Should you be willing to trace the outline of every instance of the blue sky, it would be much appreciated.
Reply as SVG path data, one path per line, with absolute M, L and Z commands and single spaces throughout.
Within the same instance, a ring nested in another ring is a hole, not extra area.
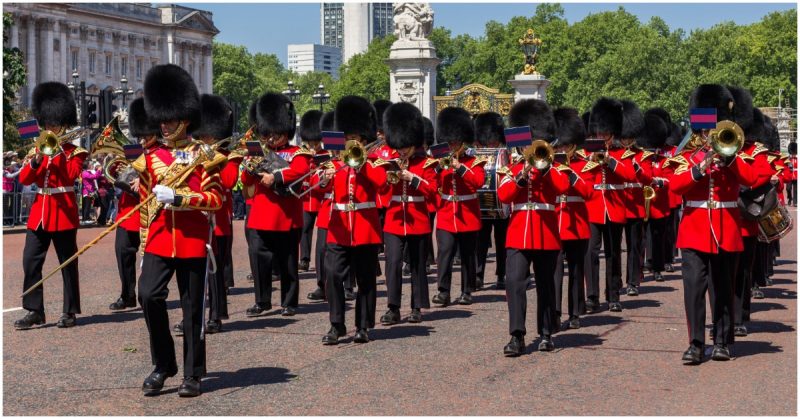
M 218 41 L 246 46 L 250 52 L 275 53 L 285 65 L 288 43 L 320 43 L 320 3 L 270 3 L 264 4 L 242 3 L 186 3 L 187 6 L 212 11 L 216 26 L 222 31 L 217 37 Z M 732 21 L 738 24 L 749 24 L 757 21 L 770 12 L 796 8 L 795 3 L 789 3 L 673 4 L 655 3 L 564 3 L 565 17 L 570 23 L 581 20 L 589 14 L 618 9 L 620 5 L 646 23 L 652 16 L 660 16 L 672 29 L 683 28 L 687 33 L 694 29 L 707 28 L 724 21 Z M 454 35 L 465 33 L 475 37 L 482 36 L 486 21 L 495 20 L 506 24 L 513 16 L 533 15 L 537 3 L 433 3 L 432 7 L 435 14 L 435 26 L 442 26 L 451 30 Z

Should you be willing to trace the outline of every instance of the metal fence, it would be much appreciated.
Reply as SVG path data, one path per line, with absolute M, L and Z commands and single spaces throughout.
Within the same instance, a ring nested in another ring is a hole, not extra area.
M 29 191 L 7 192 L 2 192 L 2 201 L 3 227 L 12 227 L 18 225 L 25 225 L 28 221 L 30 210 L 37 194 L 35 190 Z M 80 210 L 82 206 L 82 197 L 80 192 L 76 192 L 76 200 L 78 209 L 79 217 L 83 223 L 83 221 Z

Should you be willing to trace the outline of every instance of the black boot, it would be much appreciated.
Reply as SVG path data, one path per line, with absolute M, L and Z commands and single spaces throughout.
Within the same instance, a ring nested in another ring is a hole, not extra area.
M 36 325 L 44 325 L 46 321 L 44 313 L 39 313 L 32 311 L 28 311 L 28 313 L 22 318 L 14 322 L 15 329 L 20 330 L 24 330 L 29 329 Z

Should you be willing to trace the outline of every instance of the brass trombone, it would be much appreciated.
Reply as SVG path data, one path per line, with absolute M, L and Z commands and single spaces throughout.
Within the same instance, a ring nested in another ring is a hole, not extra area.
M 367 152 L 363 145 L 357 140 L 348 140 L 345 144 L 345 149 L 339 154 L 338 159 L 345 163 L 334 172 L 337 173 L 343 169 L 348 168 L 358 169 L 366 163 L 367 159 Z M 295 195 L 296 197 L 301 198 L 309 193 L 323 185 L 323 181 L 319 181 L 301 193 Z M 330 161 L 325 163 L 323 167 L 327 166 L 329 169 L 331 164 Z
M 61 144 L 67 142 L 68 142 L 87 134 L 93 130 L 90 128 L 81 128 L 79 127 L 67 132 L 60 136 L 49 130 L 42 131 L 34 143 L 35 149 L 41 154 L 47 156 L 52 156 L 58 153 L 61 149 Z

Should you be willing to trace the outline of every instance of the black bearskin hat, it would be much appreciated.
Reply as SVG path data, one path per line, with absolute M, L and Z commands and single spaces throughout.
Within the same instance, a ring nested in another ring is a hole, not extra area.
M 619 138 L 622 134 L 623 124 L 623 104 L 618 100 L 606 97 L 602 97 L 596 101 L 591 110 L 589 121 L 589 127 L 588 131 L 590 135 L 595 135 L 604 133 L 611 134 L 615 137 Z
M 45 82 L 36 86 L 32 95 L 32 104 L 31 108 L 33 116 L 37 119 L 38 123 L 41 127 L 49 126 L 71 127 L 77 125 L 77 111 L 74 97 L 72 91 L 64 84 L 57 82 Z
M 729 90 L 722 85 L 714 84 L 704 84 L 697 87 L 691 94 L 689 102 L 689 108 L 715 108 L 717 113 L 717 121 L 728 120 L 734 120 L 733 112 L 734 100 L 733 96 Z
M 142 97 L 135 99 L 129 104 L 128 111 L 129 135 L 138 138 L 154 135 L 161 135 L 160 125 L 149 119 L 146 113 L 144 104 L 144 100 Z
M 378 99 L 373 102 L 373 106 L 376 112 L 377 128 L 378 131 L 384 131 L 384 124 L 383 115 L 386 110 L 392 103 L 391 101 L 383 99 Z
M 790 155 L 796 155 L 797 153 L 797 143 L 795 142 L 790 142 L 788 145 L 787 150 Z
M 466 143 L 472 143 L 474 140 L 474 129 L 470 114 L 465 109 L 454 107 L 446 107 L 438 113 L 435 132 L 437 143 L 461 142 Z
M 753 118 L 752 123 L 745 131 L 745 136 L 747 141 L 755 141 L 760 142 L 766 145 L 766 142 L 771 134 L 771 122 L 767 116 L 762 113 L 759 109 L 755 108 L 752 113 Z
M 637 105 L 633 102 L 629 100 L 621 100 L 623 107 L 623 111 L 622 128 L 620 137 L 626 139 L 636 139 L 644 127 L 645 123 L 643 114 Z
M 553 140 L 555 136 L 556 126 L 552 111 L 545 101 L 534 99 L 526 99 L 515 103 L 512 107 L 509 114 L 509 127 L 529 126 L 531 130 L 532 139 L 543 139 L 549 142 Z
M 477 115 L 474 120 L 475 139 L 481 146 L 487 146 L 494 142 L 501 144 L 505 144 L 504 129 L 504 121 L 501 115 L 495 112 L 486 112 Z
M 583 122 L 585 131 L 588 137 L 589 130 L 590 112 L 591 111 L 586 111 L 588 112 L 584 112 L 581 116 L 582 122 Z
M 339 100 L 336 106 L 334 117 L 335 123 L 335 130 L 346 133 L 344 135 L 358 135 L 368 143 L 375 141 L 377 134 L 377 114 L 372 104 L 363 97 L 355 96 L 345 96 Z
M 334 111 L 331 111 L 324 113 L 320 119 L 319 123 L 320 127 L 320 131 L 333 131 L 335 128 L 335 124 Z
M 383 125 L 384 133 L 387 145 L 395 150 L 410 147 L 418 147 L 422 146 L 424 139 L 424 125 L 421 112 L 412 104 L 400 102 L 393 104 L 386 108 L 383 117 Z
M 665 123 L 667 127 L 668 131 L 671 131 L 672 121 L 670 114 L 665 109 L 658 107 L 654 107 L 656 108 L 651 108 L 646 111 L 645 116 L 648 114 L 653 114 L 659 116 Z
M 252 126 L 257 124 L 256 110 L 257 106 L 257 99 L 250 104 L 248 111 L 248 129 Z
M 302 141 L 321 141 L 322 137 L 320 126 L 320 121 L 324 114 L 318 110 L 310 110 L 302 115 L 300 122 L 300 130 L 299 134 Z
M 683 138 L 685 133 L 678 124 L 673 122 L 668 136 L 666 140 L 666 144 L 670 146 L 675 146 L 679 145 Z
M 556 134 L 558 141 L 557 145 L 574 145 L 578 146 L 584 143 L 586 138 L 586 133 L 583 120 L 575 108 L 562 107 L 553 111 L 556 127 Z
M 754 112 L 752 96 L 749 91 L 743 88 L 735 86 L 727 86 L 727 87 L 734 99 L 734 106 L 732 111 L 733 121 L 741 127 L 745 131 L 751 127 L 754 123 Z
M 423 116 L 424 130 L 424 144 L 429 147 L 435 143 L 434 128 L 432 121 L 428 118 Z
M 206 94 L 201 95 L 201 122 L 199 127 L 193 130 L 192 134 L 196 139 L 205 136 L 218 140 L 224 139 L 232 136 L 234 123 L 233 118 L 233 111 L 229 103 L 221 96 Z
M 256 113 L 257 131 L 259 135 L 264 136 L 286 134 L 290 140 L 294 137 L 296 129 L 296 117 L 294 105 L 285 95 L 278 93 L 268 92 L 259 97 L 256 103 Z
M 637 137 L 635 142 L 641 147 L 654 149 L 663 147 L 663 146 L 671 132 L 671 127 L 662 117 L 658 109 L 654 110 L 652 109 L 645 112 L 643 119 L 644 121 L 644 126 Z
M 201 110 L 200 97 L 196 86 L 191 76 L 182 68 L 173 64 L 156 65 L 148 71 L 144 83 L 144 104 L 146 112 L 149 118 L 158 123 L 176 120 L 190 120 L 187 132 L 191 132 L 200 125 Z

